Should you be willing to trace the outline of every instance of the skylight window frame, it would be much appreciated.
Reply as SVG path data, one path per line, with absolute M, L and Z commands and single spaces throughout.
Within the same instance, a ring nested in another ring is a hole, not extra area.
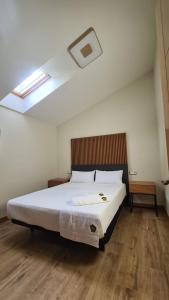
M 52 77 L 49 74 L 45 73 L 42 70 L 42 74 L 46 75 L 45 76 L 39 80 L 37 81 L 38 76 L 35 80 L 33 80 L 38 82 L 34 83 L 36 84 L 28 84 L 28 87 L 27 89 L 25 86 L 24 91 L 24 92 L 19 93 L 21 92 L 14 91 L 18 88 L 16 87 L 12 92 L 12 94 L 18 97 L 23 99 L 30 94 L 36 90 L 43 84 Z M 29 87 L 29 85 L 31 85 L 31 87 Z M 29 78 L 31 75 L 28 77 Z M 20 86 L 19 84 L 18 86 Z

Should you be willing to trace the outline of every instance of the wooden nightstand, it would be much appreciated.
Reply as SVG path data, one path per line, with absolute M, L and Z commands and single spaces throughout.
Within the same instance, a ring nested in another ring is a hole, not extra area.
M 56 178 L 48 180 L 48 188 L 53 187 L 58 185 L 63 184 L 69 181 L 68 179 L 62 178 Z
M 152 195 L 154 198 L 154 207 L 156 215 L 158 216 L 158 210 L 156 194 L 156 186 L 154 182 L 142 181 L 130 181 L 129 184 L 130 201 L 131 207 L 131 211 L 132 211 L 134 206 L 133 203 L 133 195 L 135 194 L 148 195 Z

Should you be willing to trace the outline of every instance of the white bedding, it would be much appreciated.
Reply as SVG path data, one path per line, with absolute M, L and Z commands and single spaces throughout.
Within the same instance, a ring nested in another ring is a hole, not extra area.
M 19 220 L 29 224 L 41 226 L 43 228 L 55 231 L 60 232 L 61 236 L 77 241 L 89 244 L 96 247 L 99 247 L 99 239 L 103 237 L 110 223 L 122 202 L 126 194 L 126 189 L 125 185 L 121 183 L 113 184 L 82 183 L 66 183 L 61 185 L 22 196 L 8 201 L 7 208 L 8 216 L 9 218 Z M 99 193 L 110 194 L 113 196 L 113 200 L 109 202 L 90 205 L 78 206 L 72 206 L 72 197 L 94 194 L 95 195 Z

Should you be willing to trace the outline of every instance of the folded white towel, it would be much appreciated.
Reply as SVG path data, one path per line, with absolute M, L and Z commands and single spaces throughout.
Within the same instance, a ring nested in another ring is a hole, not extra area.
M 72 198 L 72 205 L 78 206 L 85 205 L 97 204 L 110 202 L 112 200 L 112 196 L 110 195 L 99 193 L 101 194 L 94 194 L 81 196 L 77 196 Z

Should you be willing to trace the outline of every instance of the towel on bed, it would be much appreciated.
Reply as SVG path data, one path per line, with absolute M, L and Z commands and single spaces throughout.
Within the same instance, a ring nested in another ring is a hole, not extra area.
M 98 194 L 93 194 L 81 196 L 77 196 L 72 198 L 72 205 L 78 206 L 85 205 L 97 204 L 109 202 L 112 200 L 112 196 L 107 194 L 103 194 L 102 193 Z

